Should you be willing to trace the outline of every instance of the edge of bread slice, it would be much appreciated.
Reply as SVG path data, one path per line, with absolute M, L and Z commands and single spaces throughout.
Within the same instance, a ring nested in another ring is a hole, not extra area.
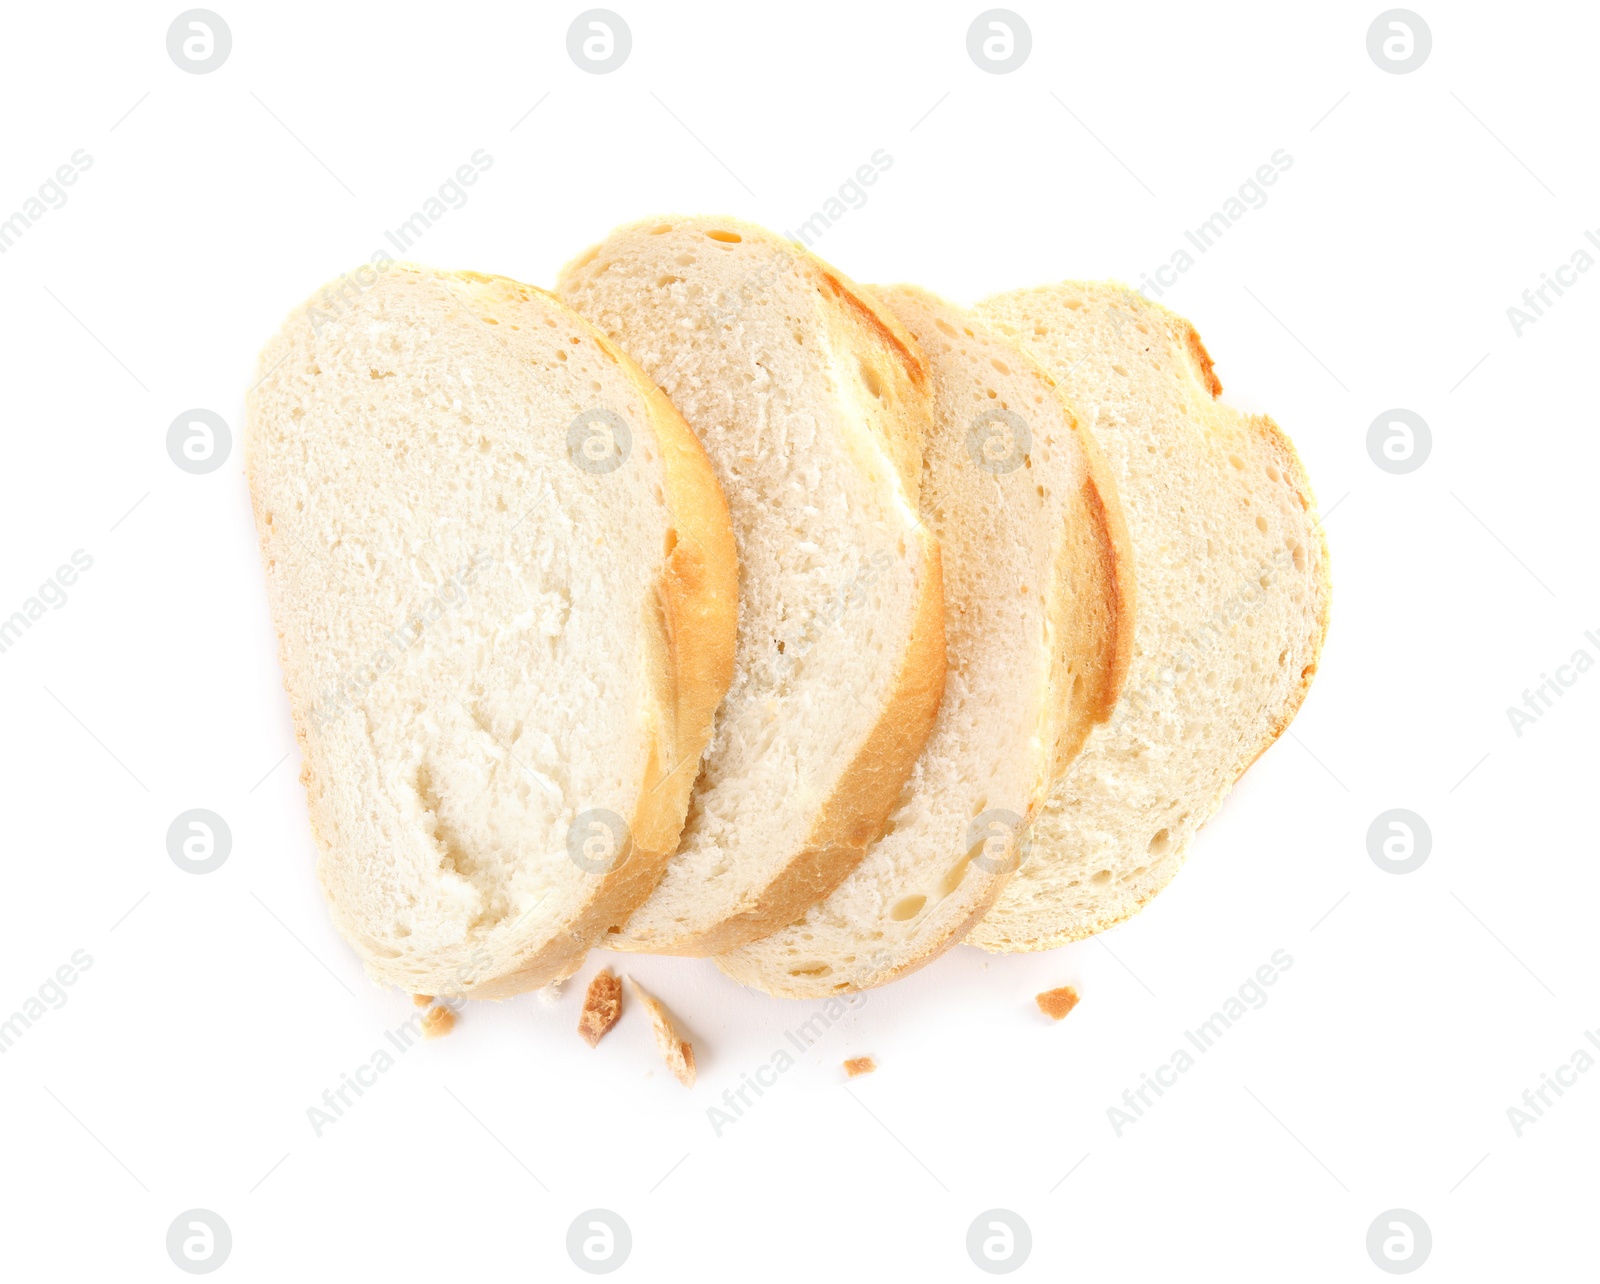
M 698 758 L 731 675 L 737 601 L 735 551 L 727 508 L 703 450 L 668 400 L 618 349 L 552 295 L 501 277 L 398 265 L 346 275 L 295 310 L 263 352 L 248 403 L 246 467 L 324 887 L 337 923 L 374 979 L 421 993 L 501 998 L 572 974 L 597 936 L 650 894 L 679 835 Z
M 988 909 L 1029 849 L 1029 825 L 1060 767 L 1074 758 L 1094 725 L 1109 716 L 1128 670 L 1135 628 L 1132 559 L 1116 493 L 1095 444 L 1049 377 L 1025 353 L 963 310 L 913 286 L 873 289 L 911 331 L 925 355 L 936 413 L 923 456 L 922 512 L 943 548 L 948 675 L 940 713 L 887 831 L 833 894 L 794 923 L 715 960 L 731 978 L 778 996 L 813 999 L 885 984 L 924 965 L 955 944 Z
M 1035 823 L 1030 856 L 968 941 L 997 952 L 1053 948 L 1110 927 L 1133 914 L 1173 878 L 1195 833 L 1217 809 L 1237 779 L 1288 726 L 1309 690 L 1327 628 L 1331 590 L 1326 543 L 1308 476 L 1289 439 L 1269 417 L 1244 413 L 1224 404 L 1210 357 L 1191 323 L 1119 283 L 1069 282 L 994 295 L 976 306 L 981 317 L 1022 344 L 1061 381 L 1112 466 L 1132 539 L 1140 597 L 1133 672 L 1110 722 L 1096 730 Z
M 929 414 L 925 372 L 915 341 L 868 293 L 799 246 L 751 224 L 728 218 L 670 216 L 622 227 L 564 268 L 557 284 L 562 297 L 628 350 L 677 405 L 703 443 L 727 495 L 739 544 L 740 618 L 735 675 L 701 772 L 680 847 L 654 895 L 607 939 L 615 949 L 701 956 L 731 949 L 793 920 L 842 882 L 883 829 L 933 724 L 944 682 L 943 596 L 938 545 L 917 515 L 923 437 Z

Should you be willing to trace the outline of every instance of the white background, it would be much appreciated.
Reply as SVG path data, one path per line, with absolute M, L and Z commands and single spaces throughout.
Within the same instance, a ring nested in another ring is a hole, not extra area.
M 0 1017 L 19 1007 L 79 948 L 94 964 L 0 1059 L 0 1252 L 8 1279 L 178 1280 L 164 1237 L 180 1211 L 214 1209 L 233 1230 L 227 1279 L 577 1279 L 565 1232 L 583 1209 L 616 1210 L 634 1234 L 622 1279 L 983 1279 L 964 1249 L 967 1226 L 986 1208 L 1013 1209 L 1034 1235 L 1020 1279 L 1378 1280 L 1365 1234 L 1384 1209 L 1415 1210 L 1434 1235 L 1422 1279 L 1549 1279 L 1591 1271 L 1600 1070 L 1586 1074 L 1518 1138 L 1506 1112 L 1600 1025 L 1594 942 L 1596 673 L 1518 738 L 1504 712 L 1600 628 L 1594 566 L 1596 271 L 1517 338 L 1505 311 L 1598 228 L 1594 6 L 1418 4 L 1434 38 L 1420 71 L 1387 75 L 1365 49 L 1380 4 L 1017 5 L 1034 45 L 1020 71 L 987 75 L 966 54 L 966 31 L 982 3 L 615 4 L 633 30 L 628 63 L 594 76 L 568 58 L 565 32 L 582 5 L 216 3 L 234 36 L 230 60 L 207 76 L 178 70 L 164 45 L 178 3 L 10 7 L 0 52 L 0 219 L 81 147 L 93 166 L 0 260 L 0 372 L 5 402 L 0 615 L 10 615 L 78 548 L 94 565 L 0 660 L 7 836 L 0 949 Z M 1270 411 L 1296 440 L 1328 515 L 1335 611 L 1321 670 L 1304 711 L 1202 834 L 1173 886 L 1124 927 L 1051 954 L 993 958 L 964 947 L 865 1003 L 718 1137 L 706 1113 L 815 1009 L 739 990 L 706 961 L 621 958 L 693 1031 L 701 1081 L 687 1092 L 664 1071 L 636 1010 L 593 1052 L 573 1033 L 589 963 L 560 1001 L 470 1005 L 454 1035 L 410 1052 L 318 1139 L 305 1112 L 411 1014 L 408 998 L 370 987 L 323 909 L 237 449 L 219 472 L 191 477 L 167 458 L 166 428 L 181 411 L 207 406 L 238 428 L 255 354 L 293 303 L 362 260 L 480 147 L 494 165 L 413 251 L 420 261 L 550 284 L 559 265 L 619 222 L 666 211 L 728 212 L 792 230 L 879 148 L 894 164 L 815 248 L 861 282 L 915 280 L 956 300 L 1069 276 L 1141 279 L 1279 148 L 1293 167 L 1163 299 L 1197 323 L 1234 404 Z M 1279 948 L 1294 965 L 1250 1014 L 1119 1139 L 1106 1112 Z M 220 871 L 194 877 L 167 858 L 167 825 L 193 806 L 225 816 L 235 845 Z M 1419 471 L 1392 477 L 1367 457 L 1367 426 L 1392 406 L 1423 415 L 1435 445 Z M 1434 850 L 1415 874 L 1381 872 L 1366 853 L 1367 825 L 1394 806 L 1427 818 Z M 1070 982 L 1084 997 L 1060 1026 L 1039 1016 L 1032 995 Z M 882 1068 L 846 1086 L 840 1061 L 863 1053 Z

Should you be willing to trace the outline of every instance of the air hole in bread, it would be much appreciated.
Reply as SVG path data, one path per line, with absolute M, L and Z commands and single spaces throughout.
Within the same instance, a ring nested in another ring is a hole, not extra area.
M 954 893 L 964 879 L 972 859 L 984 849 L 981 843 L 975 845 L 966 856 L 948 871 L 941 880 L 939 887 L 939 895 L 942 899 Z
M 673 229 L 673 225 L 666 223 L 655 226 L 649 230 L 651 235 L 659 235 L 670 233 Z M 592 260 L 593 256 L 593 252 L 591 252 L 587 259 L 580 262 L 579 267 L 585 263 Z
M 990 357 L 991 364 L 1000 374 L 1009 376 L 1012 372 L 1007 365 L 998 358 Z
M 1282 475 L 1275 465 L 1268 464 L 1265 469 L 1266 473 L 1270 480 L 1277 482 L 1282 479 Z
M 1108 869 L 1102 869 L 1094 874 L 1090 881 L 1097 886 L 1103 886 L 1109 883 L 1112 877 L 1112 871 Z
M 824 964 L 814 964 L 789 970 L 791 976 L 803 976 L 826 977 L 832 974 L 832 965 Z
M 1244 459 L 1236 453 L 1230 453 L 1228 457 L 1230 464 L 1236 469 L 1242 471 L 1245 467 Z
M 1268 522 L 1264 515 L 1258 514 L 1255 519 L 1255 523 L 1259 531 L 1266 533 L 1268 529 Z
M 958 337 L 958 332 L 956 328 L 947 321 L 942 318 L 938 318 L 935 323 L 937 328 L 944 334 L 952 338 Z
M 1129 373 L 1126 367 L 1120 364 L 1113 363 L 1111 368 L 1118 374 L 1127 378 Z
M 915 917 L 923 908 L 926 903 L 927 897 L 921 893 L 899 899 L 891 909 L 890 916 L 894 921 L 901 922 L 907 921 Z
M 1073 311 L 1080 310 L 1084 307 L 1083 301 L 1074 299 L 1065 301 L 1065 306 Z
M 876 370 L 868 363 L 862 362 L 860 368 L 861 376 L 868 391 L 875 399 L 883 400 L 883 387 L 881 378 Z
M 675 275 L 665 274 L 657 278 L 656 284 L 658 288 L 665 288 L 678 283 L 682 283 L 683 278 Z
M 706 234 L 709 239 L 726 244 L 736 244 L 742 242 L 742 238 L 739 234 L 729 231 L 716 229 L 709 230 Z

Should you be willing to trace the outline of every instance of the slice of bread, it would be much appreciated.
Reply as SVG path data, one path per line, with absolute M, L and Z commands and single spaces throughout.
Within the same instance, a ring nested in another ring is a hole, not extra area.
M 569 975 L 598 936 L 650 894 L 678 838 L 698 758 L 731 675 L 737 604 L 734 542 L 726 506 L 704 452 L 665 397 L 618 350 L 552 296 L 503 278 L 393 266 L 344 277 L 294 312 L 260 357 L 261 380 L 248 396 L 247 470 L 325 891 L 338 924 L 374 979 L 425 994 L 502 997 Z
M 672 217 L 622 228 L 563 269 L 557 287 L 563 298 L 629 352 L 674 401 L 704 444 L 728 498 L 739 548 L 740 614 L 735 676 L 704 763 L 681 844 L 655 894 L 608 941 L 615 948 L 700 956 L 731 949 L 792 921 L 841 882 L 879 835 L 931 728 L 945 679 L 939 547 L 917 516 L 917 492 L 929 405 L 921 356 L 909 334 L 855 285 L 803 249 L 749 224 L 727 219 Z
M 921 511 L 943 546 L 948 674 L 940 715 L 886 834 L 837 890 L 796 922 L 716 960 L 732 978 L 776 995 L 812 998 L 884 984 L 921 966 L 960 940 L 990 905 L 1027 850 L 1027 825 L 1061 766 L 1074 758 L 1095 723 L 1109 715 L 1126 674 L 1134 632 L 1129 550 L 1118 504 L 1094 444 L 1047 376 L 1029 357 L 968 314 L 918 289 L 897 287 L 880 292 L 926 353 L 936 422 L 924 453 Z
M 1140 598 L 1134 660 L 1128 684 L 1109 723 L 1096 729 L 1034 826 L 1029 857 L 968 940 L 990 951 L 1045 950 L 1099 931 L 1129 917 L 1172 879 L 1192 838 L 1246 768 L 1281 734 L 1299 708 L 1314 675 L 1328 619 L 1330 587 L 1327 552 L 1306 473 L 1287 436 L 1267 417 L 1242 413 L 1223 404 L 1210 358 L 1190 323 L 1122 285 L 1072 282 L 996 295 L 977 306 L 980 316 L 1027 347 L 1060 382 L 1111 464 L 1131 535 Z

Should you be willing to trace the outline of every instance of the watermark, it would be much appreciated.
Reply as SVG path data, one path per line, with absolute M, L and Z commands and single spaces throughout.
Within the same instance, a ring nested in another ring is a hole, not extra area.
M 1420 868 L 1430 856 L 1432 843 L 1431 829 L 1421 815 L 1406 809 L 1392 809 L 1382 813 L 1372 821 L 1367 832 L 1366 843 L 1370 858 L 1379 869 L 1392 874 L 1408 874 Z
M 381 1079 L 399 1063 L 399 1059 L 424 1038 L 424 1010 L 418 1009 L 404 1022 L 385 1032 L 384 1040 L 388 1047 L 380 1047 L 352 1071 L 341 1072 L 339 1082 L 323 1091 L 320 1102 L 307 1107 L 306 1114 L 315 1137 L 319 1140 L 328 1128 L 343 1119 L 365 1093 L 377 1086 Z M 435 1003 L 457 1014 L 465 1001 L 458 995 L 435 996 Z
M 604 875 L 623 866 L 632 854 L 631 832 L 623 818 L 608 809 L 590 809 L 576 815 L 568 831 L 565 847 L 570 860 L 586 873 Z
M 999 475 L 1011 473 L 1022 467 L 1032 447 L 1031 431 L 1022 416 L 1006 408 L 996 405 L 981 410 L 969 424 L 966 441 L 967 454 L 980 469 Z
M 879 577 L 893 565 L 894 559 L 888 552 L 880 550 L 869 557 L 860 559 L 855 570 L 847 575 L 823 605 L 813 608 L 775 642 L 779 655 L 779 668 L 790 672 L 830 629 L 837 626 L 866 602 L 868 592 L 878 581 Z
M 1379 14 L 1370 25 L 1366 38 L 1366 47 L 1372 60 L 1381 70 L 1394 74 L 1406 74 L 1421 67 L 1431 53 L 1431 31 L 1427 23 L 1415 12 L 1403 9 L 1392 9 Z
M 0 255 L 9 251 L 28 229 L 45 217 L 48 212 L 62 208 L 68 201 L 67 188 L 75 185 L 80 174 L 93 166 L 93 157 L 85 149 L 77 149 L 69 158 L 70 163 L 62 163 L 36 190 L 36 194 L 25 199 L 17 210 L 0 222 Z
M 174 864 L 185 872 L 193 874 L 208 874 L 220 868 L 231 852 L 231 829 L 218 813 L 203 809 L 192 809 L 177 816 L 170 824 L 166 838 L 169 855 Z
M 1026 1262 L 1031 1252 L 1032 1242 L 1031 1231 L 1026 1221 L 1013 1210 L 995 1208 L 979 1214 L 969 1226 L 966 1237 L 967 1254 L 979 1269 L 989 1274 L 1006 1274 L 1016 1271 Z
M 194 408 L 180 413 L 169 426 L 166 438 L 167 453 L 174 464 L 187 474 L 204 475 L 216 471 L 225 463 L 231 451 L 232 438 L 229 426 L 219 414 L 208 409 Z
M 1124 1090 L 1120 1103 L 1107 1107 L 1107 1118 L 1119 1140 L 1125 1129 L 1143 1118 L 1159 1099 L 1198 1063 L 1198 1058 L 1214 1048 L 1225 1034 L 1251 1011 L 1264 1007 L 1270 997 L 1267 992 L 1293 965 L 1294 959 L 1281 947 L 1231 994 L 1209 1018 L 1194 1028 L 1183 1032 L 1183 1037 L 1195 1052 L 1181 1046 L 1151 1072 L 1142 1072 L 1139 1084 Z
M 1403 475 L 1416 471 L 1425 463 L 1431 453 L 1432 439 L 1430 428 L 1423 418 L 1415 412 L 1404 408 L 1392 408 L 1381 413 L 1371 422 L 1366 437 L 1366 448 L 1370 459 L 1381 470 L 1392 475 Z
M 1540 1121 L 1568 1090 L 1578 1085 L 1580 1076 L 1596 1065 L 1596 1056 L 1587 1049 L 1579 1046 L 1566 1061 L 1550 1073 L 1541 1072 L 1539 1085 L 1524 1090 L 1520 1103 L 1508 1106 L 1506 1113 L 1515 1135 L 1519 1140 L 1527 1128 Z M 1600 1052 L 1600 1029 L 1585 1029 L 1581 1036 Z
M 966 37 L 966 47 L 972 62 L 982 70 L 991 74 L 1007 74 L 1020 68 L 1027 60 L 1031 51 L 1032 39 L 1030 26 L 1018 13 L 1003 9 L 992 9 L 979 14 L 970 25 Z
M 632 1232 L 626 1221 L 613 1210 L 595 1208 L 582 1213 L 574 1219 L 567 1231 L 566 1242 L 569 1257 L 584 1272 L 596 1274 L 612 1273 L 623 1265 L 632 1251 Z
M 1409 1274 L 1421 1267 L 1431 1253 L 1432 1241 L 1430 1228 L 1420 1216 L 1411 1210 L 1398 1208 L 1388 1210 L 1374 1219 L 1367 1232 L 1366 1244 L 1369 1257 L 1382 1271 L 1392 1274 Z
M 166 1237 L 166 1247 L 171 1260 L 184 1272 L 197 1275 L 211 1273 L 223 1265 L 231 1254 L 232 1242 L 231 1230 L 223 1218 L 212 1210 L 197 1208 L 180 1213 L 170 1225 Z
M 49 578 L 8 617 L 0 619 L 0 654 L 7 652 L 39 621 L 44 618 L 48 610 L 60 610 L 68 603 L 69 597 L 67 590 L 76 585 L 79 575 L 92 567 L 94 563 L 93 557 L 80 548 L 73 551 L 68 562 L 61 564 Z
M 0 1055 L 8 1052 L 23 1035 L 46 1016 L 48 1012 L 64 1007 L 69 999 L 68 988 L 76 984 L 82 973 L 91 969 L 95 961 L 85 948 L 74 951 L 67 962 L 61 965 L 0 1024 Z
M 829 999 L 803 1022 L 785 1032 L 785 1039 L 795 1050 L 794 1055 L 782 1046 L 752 1072 L 741 1072 L 739 1085 L 726 1088 L 722 1093 L 721 1104 L 708 1107 L 706 1113 L 716 1137 L 720 1138 L 725 1128 L 741 1120 L 764 1094 L 779 1083 L 780 1078 L 797 1064 L 797 1055 L 802 1055 L 850 1012 L 860 1010 L 868 1000 L 867 993 L 858 991 Z
M 1506 711 L 1509 723 L 1517 738 L 1521 738 L 1526 728 L 1535 724 L 1553 709 L 1557 703 L 1595 663 L 1594 657 L 1587 648 L 1580 646 L 1572 654 L 1566 663 L 1556 666 L 1555 677 L 1542 671 L 1540 684 L 1522 692 L 1522 706 L 1507 706 Z M 1600 651 L 1600 637 L 1592 630 L 1585 630 L 1584 640 Z
M 196 75 L 209 73 L 218 69 L 226 62 L 231 52 L 231 30 L 225 20 L 215 12 L 203 9 L 193 9 L 179 14 L 170 25 L 166 37 L 166 47 L 171 59 L 181 70 Z
M 1513 329 L 1515 337 L 1521 338 L 1525 329 L 1537 323 L 1559 300 L 1567 289 L 1579 283 L 1580 275 L 1594 266 L 1596 260 L 1587 248 L 1581 246 L 1570 254 L 1568 262 L 1558 265 L 1553 272 L 1541 272 L 1542 284 L 1523 291 L 1521 299 L 1523 307 L 1509 306 L 1506 310 L 1506 316 Z M 1594 230 L 1585 229 L 1583 235 L 1596 250 L 1600 250 L 1600 238 Z
M 403 655 L 421 639 L 433 624 L 461 607 L 468 599 L 467 589 L 482 570 L 495 562 L 492 555 L 476 550 L 471 559 L 443 581 L 422 604 L 412 610 L 403 622 L 387 634 L 363 667 L 344 670 L 337 676 L 311 711 L 314 724 L 320 730 L 325 729 L 371 689 L 380 678 L 396 666 Z
M 1014 872 L 1026 859 L 1031 848 L 1031 830 L 1022 815 L 1007 809 L 994 808 L 983 811 L 969 823 L 966 836 L 966 852 L 978 851 L 971 863 L 989 873 L 998 874 Z
M 383 232 L 384 239 L 402 256 L 411 251 L 423 235 L 451 212 L 463 208 L 470 198 L 468 191 L 494 163 L 494 157 L 481 147 L 461 164 L 400 224 Z M 359 298 L 376 284 L 397 259 L 381 245 L 369 255 L 367 262 L 324 287 L 317 302 L 308 306 L 307 314 L 314 333 L 320 333 L 322 327 L 352 311 Z
M 840 184 L 834 193 L 822 202 L 821 207 L 800 224 L 798 233 L 786 230 L 782 234 L 787 240 L 796 241 L 809 248 L 815 244 L 831 226 L 843 219 L 847 213 L 862 208 L 870 198 L 867 188 L 875 185 L 881 175 L 892 167 L 895 159 L 884 149 L 880 148 L 872 153 L 868 162 L 861 163 L 849 178 Z
M 631 31 L 625 20 L 613 11 L 594 9 L 579 14 L 569 26 L 566 37 L 566 47 L 571 59 L 581 70 L 594 74 L 606 74 L 621 68 L 631 53 Z
M 1279 548 L 1271 562 L 1259 562 L 1253 575 L 1242 574 L 1232 593 L 1203 621 L 1190 630 L 1179 642 L 1164 664 L 1147 666 L 1136 682 L 1131 677 L 1108 725 L 1108 732 L 1115 734 L 1129 717 L 1150 712 L 1152 701 L 1164 690 L 1176 691 L 1181 681 L 1196 670 L 1201 660 L 1228 637 L 1228 631 L 1276 582 L 1279 574 L 1297 565 L 1296 555 L 1300 548 Z
M 580 470 L 597 475 L 609 474 L 621 467 L 631 453 L 632 435 L 629 426 L 622 416 L 608 409 L 597 407 L 580 412 L 568 426 L 566 438 L 568 460 Z
M 1255 169 L 1254 174 L 1236 187 L 1235 193 L 1224 200 L 1219 209 L 1193 229 L 1185 229 L 1183 237 L 1199 255 L 1204 255 L 1217 245 L 1227 231 L 1252 211 L 1262 209 L 1269 201 L 1268 190 L 1294 165 L 1294 157 L 1281 147 Z M 1180 276 L 1194 267 L 1198 260 L 1187 247 L 1179 245 L 1169 256 L 1167 262 L 1142 276 L 1139 288 L 1146 296 L 1160 297 L 1177 283 Z

